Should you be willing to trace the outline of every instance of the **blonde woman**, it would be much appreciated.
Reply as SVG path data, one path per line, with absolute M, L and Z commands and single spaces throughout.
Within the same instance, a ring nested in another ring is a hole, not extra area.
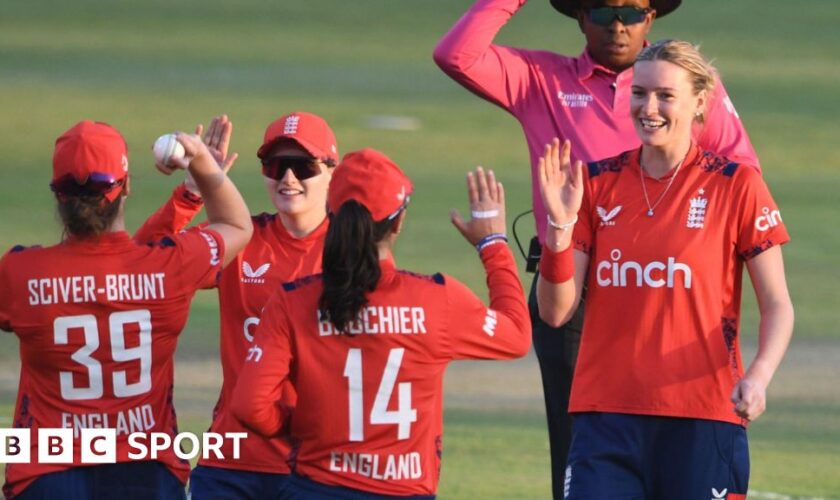
M 571 164 L 569 142 L 548 144 L 539 165 L 540 188 L 551 229 L 547 234 L 538 288 L 540 316 L 554 326 L 566 322 L 579 301 L 583 282 L 588 281 L 587 306 L 579 360 L 574 377 L 570 406 L 575 422 L 566 476 L 567 498 L 690 498 L 744 498 L 750 469 L 745 426 L 764 412 L 767 387 L 784 354 L 792 334 L 793 310 L 787 289 L 780 246 L 789 240 L 780 212 L 757 170 L 700 148 L 691 138 L 691 125 L 702 119 L 715 79 L 714 70 L 691 43 L 670 40 L 655 43 L 643 51 L 635 64 L 630 107 L 641 147 L 589 165 Z M 745 264 L 755 290 L 761 314 L 758 353 L 745 372 L 739 351 L 741 282 Z

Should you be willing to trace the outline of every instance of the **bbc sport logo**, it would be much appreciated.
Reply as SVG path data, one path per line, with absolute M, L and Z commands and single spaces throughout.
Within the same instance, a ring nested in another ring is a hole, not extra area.
M 0 463 L 30 463 L 73 464 L 74 444 L 79 447 L 81 464 L 100 464 L 117 463 L 117 436 L 116 429 L 99 428 L 81 429 L 80 438 L 74 442 L 73 428 L 40 428 L 38 432 L 37 458 L 32 456 L 30 429 L 0 429 Z M 201 452 L 202 459 L 209 459 L 211 452 L 216 459 L 239 459 L 241 440 L 247 438 L 248 434 L 244 432 L 215 433 L 206 431 L 199 437 L 191 432 L 180 432 L 174 436 L 161 432 L 136 432 L 128 435 L 127 441 L 129 450 L 127 455 L 130 460 L 156 460 L 161 452 L 171 449 L 178 458 L 188 460 L 195 458 Z M 229 439 L 231 443 L 231 457 L 225 457 L 222 452 L 222 447 Z M 191 447 L 190 451 L 184 451 L 183 446 L 184 442 L 189 442 Z

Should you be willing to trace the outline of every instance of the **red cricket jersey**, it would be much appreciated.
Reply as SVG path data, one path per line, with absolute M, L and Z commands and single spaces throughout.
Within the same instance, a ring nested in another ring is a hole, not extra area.
M 178 430 L 173 404 L 173 359 L 178 337 L 186 321 L 194 292 L 215 282 L 221 269 L 224 242 L 216 232 L 206 230 L 165 238 L 154 244 L 139 245 L 123 232 L 109 233 L 93 240 L 72 240 L 47 248 L 14 248 L 0 260 L 0 328 L 14 332 L 20 339 L 21 372 L 13 427 L 31 429 L 31 464 L 7 464 L 5 494 L 15 496 L 39 476 L 80 465 L 79 441 L 74 444 L 74 464 L 37 464 L 37 432 L 38 428 L 117 428 L 117 462 L 129 461 L 128 434 L 135 432 L 164 432 L 174 436 Z M 189 473 L 189 465 L 168 449 L 157 458 L 185 484 Z
M 524 356 L 530 345 L 530 320 L 514 259 L 506 244 L 487 247 L 480 253 L 487 271 L 491 302 L 490 309 L 463 284 L 443 275 L 425 276 L 395 269 L 393 261 L 381 261 L 382 276 L 359 317 L 348 329 L 353 335 L 339 335 L 330 323 L 318 321 L 318 302 L 322 289 L 321 275 L 306 277 L 283 285 L 268 302 L 252 349 L 243 368 L 234 396 L 233 410 L 237 417 L 262 435 L 274 435 L 285 430 L 284 420 L 291 413 L 291 434 L 301 442 L 297 450 L 296 473 L 320 483 L 389 495 L 433 494 L 437 488 L 442 448 L 442 383 L 445 366 L 453 359 L 508 359 Z M 282 384 L 291 379 L 300 398 L 292 412 L 279 401 Z
M 729 399 L 734 385 L 744 374 L 738 342 L 743 268 L 745 261 L 773 246 L 790 241 L 779 211 L 758 171 L 692 146 L 672 185 L 650 217 L 642 189 L 642 171 L 639 165 L 640 148 L 588 166 L 584 199 L 574 234 L 575 248 L 589 254 L 588 291 L 582 341 L 570 401 L 570 412 L 610 412 L 710 419 L 742 424 Z M 655 205 L 672 178 L 653 179 L 643 175 L 650 202 Z
M 254 232 L 248 244 L 224 270 L 218 283 L 220 318 L 220 355 L 223 374 L 223 384 L 214 411 L 210 432 L 248 432 L 248 437 L 240 441 L 239 459 L 233 459 L 233 440 L 225 440 L 221 450 L 224 458 L 218 458 L 212 453 L 208 459 L 201 458 L 198 464 L 229 469 L 288 474 L 290 470 L 288 462 L 290 444 L 283 438 L 266 439 L 247 430 L 232 416 L 230 404 L 238 376 L 252 343 L 262 310 L 272 292 L 285 282 L 320 271 L 323 244 L 328 224 L 326 220 L 314 231 L 305 237 L 298 239 L 289 234 L 277 215 L 262 214 L 252 217 Z M 182 230 L 201 209 L 200 198 L 190 197 L 184 187 L 177 187 L 171 198 L 144 225 L 134 237 L 141 241 Z M 289 405 L 294 405 L 295 395 L 291 384 L 286 384 L 283 401 Z

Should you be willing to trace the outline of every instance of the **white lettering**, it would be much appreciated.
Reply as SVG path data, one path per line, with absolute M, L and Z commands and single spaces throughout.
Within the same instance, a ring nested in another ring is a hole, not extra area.
M 770 210 L 767 206 L 762 209 L 763 214 L 755 219 L 755 228 L 758 230 L 763 232 L 777 226 L 782 223 L 781 215 L 779 210 Z
M 421 454 L 417 452 L 396 455 L 394 454 L 383 455 L 367 453 L 352 453 L 332 451 L 329 458 L 329 471 L 350 473 L 379 480 L 399 480 L 418 479 L 423 476 Z
M 658 261 L 654 261 L 643 265 L 634 261 L 621 261 L 621 250 L 614 249 L 610 254 L 611 261 L 603 260 L 596 265 L 596 279 L 599 286 L 604 287 L 627 287 L 629 282 L 640 288 L 645 285 L 652 288 L 659 288 L 665 286 L 669 288 L 675 288 L 677 273 L 682 273 L 682 284 L 684 288 L 690 289 L 692 285 L 692 269 L 686 264 L 680 263 L 673 257 L 668 257 L 667 264 Z
M 367 306 L 361 310 L 358 317 L 347 325 L 346 330 L 350 335 L 367 334 L 427 334 L 425 323 L 425 309 L 421 307 L 399 306 Z M 329 321 L 321 321 L 319 312 L 318 317 L 319 336 L 331 336 L 340 334 Z

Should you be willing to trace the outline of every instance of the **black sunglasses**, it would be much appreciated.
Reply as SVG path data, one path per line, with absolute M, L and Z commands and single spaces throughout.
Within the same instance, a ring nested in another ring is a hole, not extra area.
M 125 178 L 116 181 L 113 176 L 108 174 L 94 172 L 90 174 L 86 180 L 80 182 L 71 174 L 65 175 L 50 183 L 51 190 L 60 196 L 81 197 L 89 197 L 105 195 L 113 189 L 124 184 Z
M 639 23 L 644 21 L 651 9 L 625 6 L 623 7 L 602 7 L 592 8 L 588 10 L 589 19 L 592 23 L 600 26 L 607 27 L 611 25 L 616 18 L 624 25 L 630 25 Z
M 305 180 L 316 176 L 321 173 L 321 168 L 320 163 L 316 158 L 298 157 L 276 156 L 262 159 L 262 166 L 263 175 L 275 180 L 281 180 L 290 168 L 295 177 L 299 180 Z

